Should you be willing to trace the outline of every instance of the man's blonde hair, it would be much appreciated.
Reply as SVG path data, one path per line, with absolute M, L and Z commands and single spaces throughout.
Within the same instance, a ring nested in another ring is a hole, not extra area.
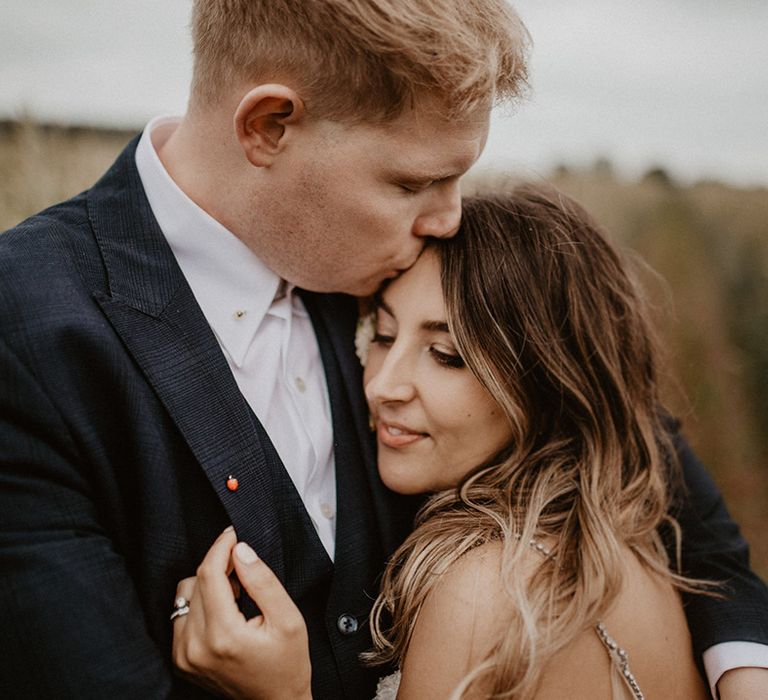
M 194 50 L 192 106 L 206 106 L 222 100 L 229 91 L 258 82 L 284 82 L 298 91 L 313 115 L 343 121 L 385 122 L 394 119 L 423 96 L 437 97 L 449 116 L 461 116 L 477 106 L 518 97 L 527 86 L 527 52 L 530 35 L 506 0 L 195 0 L 192 23 Z

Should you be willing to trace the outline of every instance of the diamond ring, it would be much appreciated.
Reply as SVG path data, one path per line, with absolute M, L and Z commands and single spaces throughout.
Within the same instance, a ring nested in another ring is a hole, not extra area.
M 174 602 L 174 607 L 173 611 L 170 616 L 171 621 L 175 620 L 177 617 L 181 617 L 187 615 L 190 610 L 189 604 L 189 600 L 183 596 L 178 596 Z

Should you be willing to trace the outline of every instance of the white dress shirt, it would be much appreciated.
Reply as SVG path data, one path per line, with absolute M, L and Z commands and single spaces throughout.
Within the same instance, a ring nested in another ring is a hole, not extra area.
M 716 684 L 725 672 L 733 669 L 750 667 L 761 668 L 768 668 L 768 646 L 759 643 L 734 641 L 718 644 L 706 650 L 703 655 L 704 664 L 713 697 L 718 698 Z
M 163 117 L 152 120 L 144 130 L 136 151 L 136 164 L 152 211 L 192 291 L 219 343 L 240 390 L 269 435 L 303 501 L 323 545 L 330 557 L 334 558 L 336 511 L 335 471 L 330 403 L 321 358 L 311 321 L 299 297 L 238 238 L 191 200 L 176 184 L 165 169 L 157 153 L 179 123 L 179 119 Z
M 334 559 L 336 498 L 333 441 L 329 399 L 317 343 L 309 318 L 299 298 L 291 294 L 289 285 L 282 296 L 283 284 L 245 244 L 188 198 L 171 179 L 156 153 L 177 126 L 179 118 L 159 117 L 147 124 L 137 149 L 136 162 L 150 206 L 203 312 L 217 338 L 242 393 L 269 434 L 308 511 L 327 553 Z M 704 664 L 713 694 L 718 680 L 728 670 L 744 667 L 768 667 L 768 645 L 745 642 L 730 642 L 713 646 L 704 653 Z

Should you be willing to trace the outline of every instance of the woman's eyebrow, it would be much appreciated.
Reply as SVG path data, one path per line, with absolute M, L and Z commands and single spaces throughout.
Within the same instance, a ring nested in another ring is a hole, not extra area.
M 430 332 L 450 333 L 448 325 L 445 321 L 430 320 L 421 323 L 420 328 L 425 331 Z M 390 316 L 395 319 L 396 315 L 380 293 L 376 293 L 374 296 L 374 304 L 377 309 L 380 309 Z

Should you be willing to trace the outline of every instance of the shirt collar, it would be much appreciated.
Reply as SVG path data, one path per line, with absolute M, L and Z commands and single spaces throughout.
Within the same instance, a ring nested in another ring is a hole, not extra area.
M 157 154 L 181 120 L 175 117 L 158 117 L 148 123 L 136 149 L 136 164 L 152 211 L 209 324 L 223 348 L 237 366 L 241 366 L 258 329 L 273 302 L 286 295 L 290 298 L 293 285 L 287 285 L 258 258 L 242 241 L 188 197 L 171 178 Z

